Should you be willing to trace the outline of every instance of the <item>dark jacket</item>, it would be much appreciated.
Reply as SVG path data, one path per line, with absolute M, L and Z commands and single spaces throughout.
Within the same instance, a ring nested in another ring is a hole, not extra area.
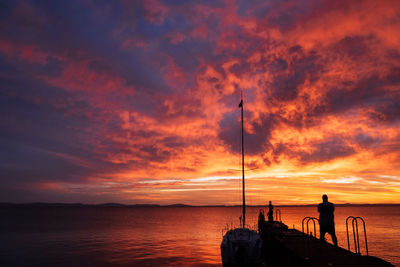
M 329 202 L 323 202 L 318 205 L 318 211 L 320 214 L 319 219 L 319 223 L 320 225 L 327 226 L 334 225 L 334 204 Z

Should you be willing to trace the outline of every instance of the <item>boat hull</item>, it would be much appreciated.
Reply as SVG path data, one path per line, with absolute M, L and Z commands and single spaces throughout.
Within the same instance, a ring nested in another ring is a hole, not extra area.
M 225 234 L 221 243 L 221 255 L 223 266 L 259 266 L 261 263 L 261 239 L 256 231 L 245 228 L 235 228 L 237 229 L 230 230 Z

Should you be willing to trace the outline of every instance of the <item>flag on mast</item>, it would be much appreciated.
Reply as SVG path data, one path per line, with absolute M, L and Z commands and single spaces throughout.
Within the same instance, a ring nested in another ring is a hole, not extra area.
M 240 109 L 243 105 L 243 101 L 242 99 L 238 106 Z

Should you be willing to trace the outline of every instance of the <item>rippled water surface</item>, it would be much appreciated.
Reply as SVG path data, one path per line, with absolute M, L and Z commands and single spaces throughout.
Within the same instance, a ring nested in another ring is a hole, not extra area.
M 221 266 L 220 247 L 224 226 L 239 224 L 240 208 L 224 207 L 151 207 L 142 208 L 114 207 L 40 207 L 31 208 L 14 207 L 0 209 L 1 218 L 0 223 L 0 266 L 33 265 L 51 266 L 102 265 L 162 266 Z M 336 230 L 340 246 L 347 248 L 345 218 L 350 215 L 363 217 L 366 222 L 369 253 L 391 262 L 396 266 L 400 266 L 400 206 L 374 206 L 372 207 L 337 207 L 335 214 Z M 319 216 L 315 207 L 280 207 L 283 223 L 301 230 L 301 219 L 306 216 Z M 259 208 L 252 207 L 247 209 L 247 222 L 255 226 Z M 361 244 L 363 250 L 365 245 Z

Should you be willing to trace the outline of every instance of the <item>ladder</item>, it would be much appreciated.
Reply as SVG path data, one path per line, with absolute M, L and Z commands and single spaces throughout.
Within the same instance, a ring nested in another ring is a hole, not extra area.
M 359 238 L 358 223 L 358 221 L 361 221 L 363 224 L 365 241 L 366 251 L 367 257 L 368 255 L 368 248 L 366 231 L 365 222 L 363 218 L 361 217 L 348 216 L 346 220 L 346 230 L 347 236 L 348 250 L 351 251 L 350 244 L 349 234 L 348 225 L 349 220 L 351 219 L 352 226 L 353 232 L 354 243 L 355 251 L 356 254 L 361 255 Z

